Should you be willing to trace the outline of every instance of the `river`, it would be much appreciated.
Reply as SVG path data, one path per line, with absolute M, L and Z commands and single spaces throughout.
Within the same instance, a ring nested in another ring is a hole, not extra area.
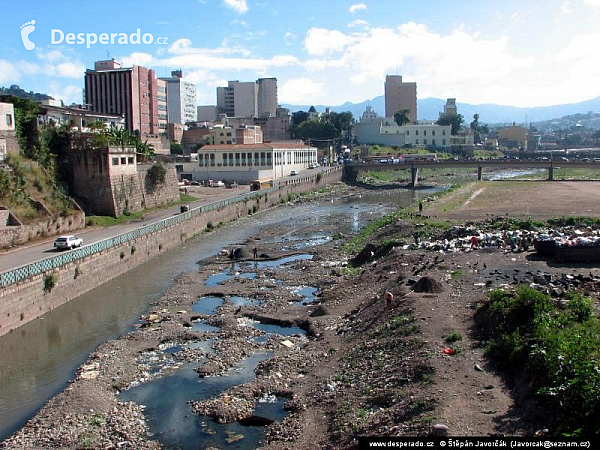
M 395 189 L 387 191 L 361 191 L 361 195 L 345 197 L 337 201 L 324 203 L 313 202 L 276 208 L 229 224 L 211 234 L 197 237 L 124 274 L 0 338 L 0 353 L 2 357 L 0 368 L 0 441 L 21 427 L 52 397 L 64 389 L 79 367 L 99 344 L 133 330 L 137 321 L 153 300 L 157 299 L 181 272 L 195 270 L 199 261 L 212 256 L 233 243 L 241 242 L 268 226 L 282 226 L 288 229 L 286 241 L 293 241 L 297 224 L 308 221 L 315 225 L 322 223 L 337 223 L 342 234 L 356 232 L 374 219 L 389 212 L 395 207 L 406 206 L 438 190 L 414 190 Z M 315 236 L 317 243 L 323 236 Z

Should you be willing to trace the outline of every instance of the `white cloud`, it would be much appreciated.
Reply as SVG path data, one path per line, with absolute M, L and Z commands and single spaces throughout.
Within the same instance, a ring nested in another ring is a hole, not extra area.
M 0 84 L 6 84 L 15 82 L 19 80 L 21 75 L 13 63 L 2 59 L 0 59 Z
M 150 54 L 141 52 L 135 52 L 130 55 L 123 57 L 121 61 L 123 67 L 130 67 L 133 65 L 137 65 L 147 67 L 151 67 L 154 61 L 154 57 Z
M 84 76 L 85 68 L 84 64 L 65 62 L 54 65 L 48 65 L 46 68 L 46 73 L 51 76 L 55 76 L 65 78 L 69 78 L 80 79 Z
M 297 37 L 296 35 L 290 32 L 286 32 L 284 36 L 284 39 L 286 46 L 290 46 L 292 43 L 296 41 Z
M 592 7 L 600 7 L 600 0 L 583 0 L 585 4 L 586 4 Z
M 354 38 L 336 30 L 329 30 L 321 28 L 311 28 L 308 32 L 305 41 L 305 47 L 309 54 L 314 55 L 322 55 L 333 52 L 338 52 L 344 49 L 348 45 L 354 41 Z
M 80 104 L 83 102 L 82 89 L 82 85 L 68 85 L 64 86 L 57 82 L 51 82 L 49 85 L 48 95 L 49 95 L 58 100 L 63 100 L 64 103 L 68 105 L 74 103 Z
M 572 6 L 570 1 L 568 0 L 567 0 L 562 4 L 560 13 L 563 15 L 569 14 L 573 12 Z
M 367 10 L 367 5 L 363 3 L 360 3 L 349 6 L 351 7 L 347 10 L 351 13 L 355 13 L 356 11 L 363 10 Z
M 369 25 L 370 24 L 366 21 L 362 20 L 355 20 L 347 24 L 347 26 L 350 28 L 363 27 L 368 27 Z
M 246 1 L 247 0 L 223 0 L 223 3 L 226 7 L 231 9 L 235 11 L 239 14 L 243 14 L 247 12 L 249 8 L 248 7 Z
M 294 78 L 296 79 L 291 79 L 284 83 L 278 90 L 278 96 L 280 101 L 284 103 L 310 103 L 311 100 L 321 98 L 324 93 L 324 85 L 309 78 Z
M 516 24 L 520 23 L 522 19 L 520 13 L 518 12 L 516 12 L 511 15 L 511 21 Z

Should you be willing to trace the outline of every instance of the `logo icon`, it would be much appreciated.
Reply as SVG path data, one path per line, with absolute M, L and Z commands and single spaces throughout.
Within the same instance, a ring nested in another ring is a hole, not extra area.
M 35 20 L 31 20 L 31 21 L 26 23 L 21 26 L 21 35 L 24 47 L 28 50 L 31 50 L 35 48 L 35 43 L 29 40 L 29 36 L 35 29 Z

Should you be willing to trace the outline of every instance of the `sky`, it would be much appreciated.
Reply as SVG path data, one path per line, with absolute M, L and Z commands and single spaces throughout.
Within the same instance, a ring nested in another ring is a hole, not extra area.
M 417 97 L 456 98 L 458 102 L 477 104 L 490 103 L 525 107 L 574 103 L 600 96 L 600 0 L 454 0 L 387 0 L 383 1 L 311 0 L 210 0 L 134 1 L 120 0 L 52 2 L 33 0 L 24 3 L 5 0 L 0 4 L 3 20 L 0 43 L 0 87 L 16 84 L 27 91 L 47 93 L 68 103 L 82 103 L 84 73 L 95 61 L 114 58 L 126 67 L 136 64 L 155 69 L 157 76 L 169 76 L 172 70 L 183 69 L 184 79 L 197 84 L 197 105 L 216 105 L 216 86 L 226 86 L 228 80 L 252 81 L 265 77 L 278 78 L 278 103 L 336 106 L 348 101 L 357 103 L 383 95 L 385 75 L 400 75 L 408 82 L 417 82 Z

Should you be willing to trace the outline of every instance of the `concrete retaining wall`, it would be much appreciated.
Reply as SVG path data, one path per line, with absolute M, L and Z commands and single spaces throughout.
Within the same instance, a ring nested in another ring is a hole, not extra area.
M 221 222 L 228 222 L 248 214 L 256 204 L 261 211 L 287 200 L 290 194 L 297 194 L 310 191 L 327 184 L 341 180 L 342 171 L 338 169 L 330 169 L 318 182 L 316 176 L 298 178 L 280 186 L 278 190 L 261 195 L 259 200 L 241 201 L 194 216 L 188 220 L 153 233 L 142 236 L 122 244 L 63 265 L 56 269 L 39 274 L 0 288 L 0 337 L 26 323 L 145 262 L 166 250 L 174 247 L 206 229 L 208 224 L 216 225 Z

